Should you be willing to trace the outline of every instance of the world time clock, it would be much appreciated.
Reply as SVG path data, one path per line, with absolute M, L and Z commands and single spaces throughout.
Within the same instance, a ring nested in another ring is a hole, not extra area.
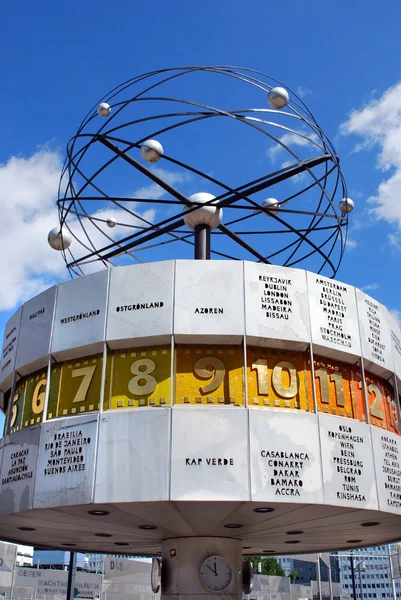
M 200 568 L 200 579 L 203 586 L 210 591 L 222 591 L 228 587 L 232 579 L 232 571 L 230 566 L 226 560 L 222 557 L 217 555 L 212 555 L 204 560 Z

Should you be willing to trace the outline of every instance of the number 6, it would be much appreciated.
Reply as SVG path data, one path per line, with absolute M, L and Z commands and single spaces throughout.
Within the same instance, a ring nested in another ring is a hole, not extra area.
M 46 386 L 47 380 L 44 378 L 39 381 L 35 387 L 33 394 L 32 401 L 32 412 L 37 415 L 42 413 L 44 407 L 45 395 L 45 390 L 40 392 L 41 387 Z
M 16 403 L 17 403 L 19 398 L 19 394 L 17 392 L 14 396 L 12 407 L 12 411 L 10 424 L 9 426 L 11 429 L 14 425 L 16 421 L 18 412 L 18 407 Z

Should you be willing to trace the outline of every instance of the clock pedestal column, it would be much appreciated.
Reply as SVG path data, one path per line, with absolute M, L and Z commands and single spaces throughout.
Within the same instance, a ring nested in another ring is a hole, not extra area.
M 198 600 L 237 600 L 242 598 L 242 544 L 241 540 L 219 537 L 189 537 L 168 539 L 162 542 L 162 575 L 161 596 L 162 600 L 181 600 L 185 599 Z

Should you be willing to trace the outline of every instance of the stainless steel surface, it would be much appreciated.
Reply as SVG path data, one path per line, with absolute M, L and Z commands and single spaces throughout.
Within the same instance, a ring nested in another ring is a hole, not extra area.
M 43 421 L 30 391 L 33 414 L 24 414 L 22 429 L 0 441 L 0 527 L 5 539 L 63 548 L 63 544 L 76 543 L 76 549 L 114 552 L 121 543 L 128 554 L 157 553 L 161 540 L 170 537 L 203 536 L 238 537 L 253 555 L 271 549 L 287 554 L 289 549 L 303 552 L 347 548 L 347 539 L 362 539 L 360 546 L 390 542 L 401 524 L 399 489 L 401 482 L 399 462 L 400 437 L 377 426 L 385 424 L 372 418 L 372 425 L 332 414 L 312 414 L 313 398 L 301 411 L 284 404 L 287 388 L 282 386 L 280 408 L 233 400 L 231 404 L 185 404 L 173 404 L 175 359 L 169 348 L 175 326 L 178 341 L 193 345 L 181 351 L 188 359 L 187 381 L 196 352 L 211 353 L 214 341 L 225 361 L 225 352 L 245 358 L 240 347 L 230 344 L 251 342 L 269 347 L 272 334 L 292 352 L 308 342 L 309 322 L 322 323 L 326 287 L 326 283 L 305 287 L 305 271 L 218 261 L 171 261 L 164 263 L 119 268 L 112 272 L 109 288 L 108 273 L 98 273 L 57 286 L 52 349 L 61 360 L 84 355 L 95 348 L 104 349 L 106 318 L 108 343 L 117 348 L 135 348 L 121 360 L 114 378 L 136 377 L 129 359 L 138 362 L 138 352 L 150 353 L 164 373 L 163 403 L 133 403 L 111 396 L 109 367 L 95 359 L 106 403 L 96 412 L 93 398 L 71 414 L 54 418 L 58 400 L 52 399 L 52 415 Z M 17 355 L 29 363 L 19 365 L 22 372 L 37 364 L 50 336 L 43 294 L 29 302 L 12 317 L 6 327 L 4 347 L 10 347 L 4 364 L 3 390 L 10 388 L 14 371 L 8 369 Z M 263 277 L 277 286 L 296 286 L 290 301 L 299 320 L 289 327 L 285 320 L 269 319 L 262 311 L 255 313 Z M 343 354 L 339 344 L 315 342 L 328 362 L 333 352 L 347 362 L 362 358 L 355 353 L 360 334 L 358 322 L 347 318 L 355 312 L 354 288 L 338 283 L 347 316 L 343 323 L 355 346 Z M 385 308 L 380 306 L 380 334 L 390 352 L 398 352 L 396 338 L 401 339 L 400 330 Z M 74 360 L 66 366 L 62 399 L 76 396 L 86 380 L 83 374 L 70 376 L 79 363 Z M 238 379 L 229 379 L 235 396 L 248 398 L 250 380 L 240 374 L 246 363 L 240 363 Z M 45 316 L 42 343 L 25 349 L 37 329 L 28 323 Z M 163 306 L 137 310 L 117 311 L 117 307 L 151 303 L 158 293 Z M 62 320 L 94 308 L 95 313 L 60 324 Z M 21 312 L 25 317 L 17 345 Z M 54 289 L 49 291 L 49 316 Z M 152 309 L 165 311 L 153 318 Z M 374 362 L 366 349 L 365 361 Z M 41 374 L 35 374 L 33 381 L 41 382 Z

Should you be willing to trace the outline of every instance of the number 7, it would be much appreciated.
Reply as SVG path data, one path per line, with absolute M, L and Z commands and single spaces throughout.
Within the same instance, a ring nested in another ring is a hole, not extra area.
M 72 370 L 72 378 L 83 377 L 75 397 L 73 403 L 81 402 L 85 401 L 87 393 L 95 372 L 97 365 L 94 365 Z

